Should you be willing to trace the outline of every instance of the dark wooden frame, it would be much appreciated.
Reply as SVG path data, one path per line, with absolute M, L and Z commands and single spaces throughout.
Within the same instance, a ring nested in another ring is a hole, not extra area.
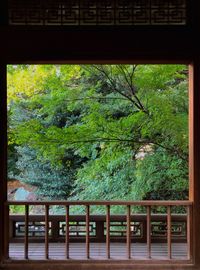
M 200 44 L 198 40 L 200 33 L 200 0 L 190 0 L 192 4 L 190 9 L 192 21 L 188 27 L 136 27 L 132 28 L 128 27 L 82 27 L 71 27 L 67 28 L 47 27 L 10 27 L 6 26 L 7 20 L 6 0 L 0 2 L 0 35 L 1 39 L 0 46 L 0 115 L 1 119 L 0 126 L 0 132 L 1 136 L 0 145 L 0 227 L 0 268 L 11 269 L 72 269 L 134 269 L 138 270 L 149 269 L 177 269 L 181 270 L 192 269 L 200 269 L 200 212 L 199 210 L 200 202 L 200 130 Z M 189 163 L 190 171 L 190 200 L 194 202 L 193 213 L 192 237 L 193 245 L 193 263 L 185 265 L 174 265 L 170 266 L 167 262 L 164 266 L 159 264 L 153 265 L 148 262 L 141 265 L 132 264 L 127 261 L 112 262 L 100 261 L 87 262 L 83 261 L 67 263 L 63 262 L 55 263 L 49 262 L 44 263 L 36 262 L 13 263 L 11 262 L 3 263 L 6 258 L 4 258 L 5 250 L 8 247 L 4 245 L 6 236 L 4 232 L 8 222 L 6 218 L 7 211 L 4 205 L 7 199 L 7 171 L 6 167 L 7 153 L 7 137 L 6 100 L 6 64 L 10 63 L 184 63 L 190 65 L 190 84 L 189 88 L 190 98 L 190 159 Z

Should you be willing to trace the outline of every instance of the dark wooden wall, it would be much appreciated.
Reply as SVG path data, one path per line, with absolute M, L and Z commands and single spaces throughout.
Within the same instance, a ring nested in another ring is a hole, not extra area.
M 10 63 L 26 63 L 65 62 L 94 62 L 98 61 L 105 62 L 121 62 L 126 61 L 130 63 L 133 61 L 146 62 L 161 62 L 159 61 L 169 62 L 170 60 L 175 62 L 192 61 L 196 54 L 193 45 L 198 48 L 199 43 L 198 39 L 193 33 L 190 28 L 178 26 L 170 27 L 166 26 L 150 27 L 136 27 L 132 28 L 126 27 L 121 27 L 117 28 L 108 26 L 107 28 L 97 27 L 68 27 L 68 28 L 52 26 L 41 27 L 27 26 L 15 26 L 11 27 L 1 27 L 1 40 L 3 40 L 2 48 L 0 54 L 1 60 Z

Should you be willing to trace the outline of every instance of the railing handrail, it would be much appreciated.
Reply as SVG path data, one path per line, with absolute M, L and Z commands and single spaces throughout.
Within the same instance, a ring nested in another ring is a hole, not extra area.
M 44 205 L 48 206 L 57 205 L 61 206 L 74 205 L 78 205 L 89 206 L 87 205 L 93 206 L 97 205 L 110 206 L 118 205 L 125 206 L 129 205 L 134 206 L 189 206 L 193 204 L 193 202 L 189 200 L 170 200 L 166 201 L 162 200 L 153 200 L 133 201 L 125 201 L 121 200 L 109 201 L 82 201 L 76 200 L 78 201 L 6 201 L 5 204 L 8 205 Z
M 161 217 L 167 217 L 167 213 L 151 213 L 151 216 L 154 217 L 160 218 Z M 102 218 L 106 217 L 106 214 L 90 214 L 90 217 L 93 218 Z M 132 213 L 131 216 L 137 217 L 146 218 L 146 213 Z M 172 213 L 171 216 L 174 217 L 187 217 L 187 214 L 185 213 Z M 109 214 L 114 218 L 126 218 L 126 214 Z M 24 217 L 24 214 L 22 213 L 13 213 L 8 216 L 15 218 L 16 217 Z M 49 217 L 51 217 L 51 216 L 56 218 L 65 217 L 65 214 L 49 214 Z M 85 216 L 85 214 L 76 214 L 72 213 L 71 215 L 70 213 L 70 217 L 77 217 L 84 218 Z M 39 217 L 41 217 L 45 215 L 41 213 L 42 214 L 30 214 L 30 216 Z

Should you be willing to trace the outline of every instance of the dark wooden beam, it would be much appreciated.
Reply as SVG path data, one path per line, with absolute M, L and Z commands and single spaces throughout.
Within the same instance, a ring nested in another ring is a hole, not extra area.
M 171 61 L 178 62 L 189 61 L 193 58 L 195 53 L 192 33 L 188 27 L 136 27 L 132 28 L 128 27 L 123 27 L 115 28 L 109 27 L 105 28 L 85 27 L 77 27 L 61 28 L 48 26 L 44 27 L 16 26 L 14 27 L 2 27 L 1 30 L 0 58 L 8 63 L 64 63 L 68 62 L 75 63 L 93 63 L 99 61 L 106 63 L 109 62 L 121 62 L 125 61 L 131 62 L 135 61 L 142 62 L 167 62 Z

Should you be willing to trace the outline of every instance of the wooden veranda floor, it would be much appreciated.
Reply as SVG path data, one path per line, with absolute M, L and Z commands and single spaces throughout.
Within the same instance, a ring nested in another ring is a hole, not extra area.
M 45 259 L 45 247 L 44 243 L 29 243 L 29 260 L 41 260 Z M 151 250 L 151 258 L 158 260 L 168 260 L 167 244 L 163 243 L 152 243 Z M 64 243 L 49 243 L 49 259 L 61 260 L 65 260 L 65 247 Z M 106 243 L 90 243 L 90 259 L 97 259 L 102 260 L 106 259 Z M 115 259 L 126 260 L 127 258 L 126 247 L 126 243 L 111 243 L 110 247 L 111 253 L 111 259 Z M 131 243 L 131 255 L 132 259 L 136 259 L 143 260 L 147 259 L 147 245 L 144 243 Z M 86 249 L 84 243 L 70 243 L 70 250 L 69 254 L 71 259 L 79 259 L 81 260 L 86 259 Z M 179 260 L 187 260 L 187 243 L 172 243 L 172 259 Z M 9 255 L 10 259 L 15 260 L 24 260 L 24 243 L 11 243 L 9 247 Z

